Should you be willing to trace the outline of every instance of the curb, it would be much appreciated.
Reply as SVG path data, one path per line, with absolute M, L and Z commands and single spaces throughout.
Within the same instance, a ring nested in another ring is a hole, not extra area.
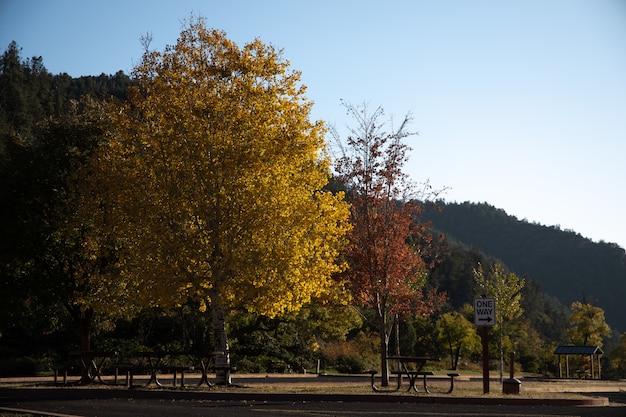
M 298 393 L 271 393 L 212 391 L 197 392 L 189 391 L 109 389 L 104 390 L 92 389 L 32 388 L 0 388 L 0 405 L 8 401 L 61 400 L 93 400 L 122 399 L 164 400 L 184 400 L 258 402 L 274 401 L 279 402 L 351 402 L 374 403 L 410 403 L 433 404 L 465 405 L 558 406 L 609 406 L 609 400 L 605 397 L 591 397 L 583 399 L 499 398 L 424 396 L 420 396 L 368 394 L 320 394 Z

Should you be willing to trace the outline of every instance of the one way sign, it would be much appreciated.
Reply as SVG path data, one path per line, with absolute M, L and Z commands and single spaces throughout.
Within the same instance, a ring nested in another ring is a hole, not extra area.
M 495 326 L 495 298 L 475 298 L 474 301 L 474 321 L 476 326 Z

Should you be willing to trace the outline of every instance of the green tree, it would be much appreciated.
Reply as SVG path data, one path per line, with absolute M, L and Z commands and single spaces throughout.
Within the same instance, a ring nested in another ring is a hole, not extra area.
M 515 347 L 515 359 L 520 362 L 523 371 L 538 373 L 542 372 L 543 368 L 543 355 L 546 349 L 544 341 L 533 327 L 528 319 L 523 318 L 517 321 L 510 331 L 512 342 Z M 553 348 L 549 354 L 553 356 Z
M 63 191 L 63 203 L 58 205 L 55 212 L 59 220 L 58 227 L 48 240 L 54 252 L 47 257 L 48 269 L 56 272 L 55 298 L 61 300 L 80 330 L 82 351 L 90 351 L 93 325 L 98 322 L 107 322 L 112 318 L 130 315 L 138 311 L 141 306 L 134 302 L 136 293 L 143 290 L 137 282 L 126 279 L 122 274 L 123 258 L 129 254 L 116 225 L 122 215 L 114 203 L 113 189 L 106 186 L 109 182 L 103 179 L 109 172 L 103 171 L 99 159 L 99 151 L 108 145 L 107 133 L 112 128 L 110 119 L 106 113 L 106 103 L 85 98 L 81 112 L 60 124 L 51 124 L 50 131 L 52 136 L 58 138 L 64 137 L 83 142 L 82 148 L 70 148 L 68 152 L 75 153 L 75 160 Z
M 507 273 L 502 264 L 498 262 L 494 262 L 485 274 L 481 262 L 473 271 L 477 293 L 489 297 L 494 298 L 495 302 L 496 316 L 496 327 L 499 333 L 500 373 L 500 379 L 502 377 L 504 362 L 504 331 L 505 324 L 522 316 L 523 310 L 521 306 L 522 290 L 526 281 L 520 279 L 512 272 Z
M 349 330 L 360 328 L 361 318 L 354 309 L 346 305 L 324 305 L 314 302 L 304 306 L 299 311 L 287 313 L 271 319 L 265 316 L 242 311 L 233 312 L 229 318 L 229 335 L 232 342 L 232 352 L 237 361 L 237 369 L 258 372 L 274 372 L 276 367 L 296 370 L 309 369 L 315 366 L 315 359 L 319 358 L 321 353 L 320 349 L 328 343 L 345 341 Z
M 4 238 L 10 237 L 13 249 L 2 252 L 5 259 L 1 293 L 11 290 L 11 307 L 6 310 L 9 320 L 14 314 L 35 309 L 52 323 L 60 320 L 59 308 L 64 308 L 75 323 L 80 335 L 80 349 L 90 351 L 93 326 L 95 322 L 104 322 L 109 313 L 115 315 L 123 311 L 119 292 L 114 292 L 117 282 L 110 279 L 114 274 L 116 259 L 120 251 L 110 236 L 106 242 L 103 238 L 95 245 L 84 239 L 87 231 L 95 227 L 94 221 L 100 212 L 92 205 L 81 213 L 82 201 L 95 199 L 94 188 L 84 188 L 92 179 L 88 168 L 91 155 L 106 137 L 107 121 L 102 103 L 86 98 L 74 104 L 71 112 L 61 117 L 46 119 L 38 124 L 29 142 L 11 142 L 9 163 L 5 167 L 2 188 L 8 197 L 7 207 L 13 211 L 13 216 L 2 221 L 9 220 Z M 18 306 L 30 306 L 24 310 Z
M 24 60 L 20 59 L 20 48 L 13 41 L 0 59 L 0 228 L 3 232 L 0 237 L 0 301 L 6 307 L 0 315 L 0 329 L 21 327 L 33 334 L 51 333 L 49 329 L 58 329 L 67 317 L 63 308 L 73 317 L 81 331 L 82 349 L 88 349 L 90 344 L 89 334 L 95 313 L 89 308 L 85 308 L 84 293 L 77 288 L 78 270 L 86 276 L 84 252 L 76 228 L 71 237 L 67 228 L 74 218 L 79 194 L 78 185 L 83 182 L 78 172 L 84 168 L 92 152 L 106 137 L 106 116 L 100 102 L 84 96 L 88 91 L 77 87 L 78 83 L 66 74 L 62 76 L 51 76 L 45 68 L 41 56 Z M 107 99 L 109 90 L 119 93 L 130 80 L 119 72 L 114 78 L 105 77 L 99 96 Z M 44 347 L 32 339 L 30 346 Z M 35 323 L 43 327 L 45 331 L 34 327 Z M 80 308 L 75 302 L 82 299 Z M 40 317 L 35 321 L 31 315 Z
M 396 130 L 386 133 L 379 119 L 383 114 L 382 108 L 377 108 L 373 113 L 369 113 L 367 106 L 357 107 L 345 104 L 347 111 L 356 121 L 357 125 L 344 142 L 336 133 L 335 138 L 341 149 L 341 154 L 336 163 L 337 176 L 348 186 L 347 198 L 351 205 L 350 218 L 353 227 L 348 236 L 349 243 L 344 254 L 349 266 L 344 275 L 349 284 L 356 303 L 363 307 L 374 309 L 377 316 L 381 350 L 382 386 L 388 386 L 389 378 L 387 360 L 390 338 L 400 315 L 411 312 L 415 314 L 430 315 L 439 305 L 444 298 L 434 290 L 425 289 L 428 271 L 433 265 L 426 260 L 430 247 L 431 237 L 426 231 L 427 226 L 417 221 L 422 208 L 415 198 L 417 193 L 414 186 L 402 170 L 408 158 L 407 153 L 409 149 L 403 140 L 411 135 L 406 128 L 411 119 L 407 116 Z M 430 197 L 424 193 L 420 197 Z
M 48 115 L 52 114 L 50 97 L 51 91 L 51 76 L 44 67 L 42 58 L 38 57 L 22 60 L 20 56 L 21 49 L 13 40 L 0 58 L 0 135 L 10 134 L 27 140 L 31 138 L 36 122 Z
M 623 378 L 626 377 L 626 333 L 623 333 L 620 337 L 620 343 L 610 354 L 610 358 L 612 367 L 619 373 L 619 377 Z
M 480 339 L 477 334 L 474 325 L 470 322 L 460 313 L 456 312 L 443 314 L 437 321 L 437 329 L 439 338 L 449 349 L 451 369 L 456 370 L 458 365 L 459 358 L 465 353 L 470 354 L 474 353 L 480 349 Z
M 572 342 L 577 345 L 582 345 L 603 346 L 603 337 L 611 335 L 611 329 L 605 321 L 604 310 L 588 303 L 584 303 L 577 301 L 572 303 L 571 307 L 570 322 L 570 327 L 568 330 L 568 334 Z
M 348 208 L 341 195 L 322 190 L 331 174 L 325 148 L 323 123 L 309 121 L 312 103 L 306 100 L 298 71 L 291 71 L 281 52 L 257 39 L 240 48 L 220 31 L 207 29 L 202 18 L 191 18 L 185 25 L 176 44 L 160 52 L 146 51 L 141 62 L 132 72 L 138 86 L 131 90 L 129 102 L 114 111 L 117 129 L 109 147 L 101 155 L 102 159 L 109 158 L 113 168 L 108 180 L 117 188 L 118 201 L 124 212 L 117 226 L 133 256 L 123 266 L 125 279 L 140 280 L 148 291 L 143 302 L 162 304 L 180 303 L 189 297 L 202 299 L 212 315 L 215 350 L 227 352 L 221 360 L 228 361 L 227 312 L 231 307 L 271 316 L 298 309 L 313 298 L 342 296 L 332 275 L 342 269 L 336 259 L 348 227 Z M 227 372 L 218 376 L 221 383 L 228 383 L 231 376 Z

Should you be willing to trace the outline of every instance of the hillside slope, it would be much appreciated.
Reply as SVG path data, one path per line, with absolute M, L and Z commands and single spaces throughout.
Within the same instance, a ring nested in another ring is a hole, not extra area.
M 540 282 L 545 292 L 555 297 L 568 306 L 574 301 L 587 301 L 604 309 L 607 323 L 618 330 L 626 330 L 626 309 L 622 306 L 626 300 L 626 252 L 616 244 L 592 241 L 574 232 L 527 222 L 485 203 L 466 203 L 440 203 L 441 210 L 427 210 L 421 219 L 431 221 L 434 228 L 468 245 L 477 247 L 485 253 L 500 259 L 520 277 L 530 277 Z

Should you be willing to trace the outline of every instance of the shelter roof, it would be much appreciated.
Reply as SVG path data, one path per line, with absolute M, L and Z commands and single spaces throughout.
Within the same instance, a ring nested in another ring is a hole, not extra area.
M 598 346 L 557 346 L 553 354 L 576 355 L 586 355 L 599 354 L 603 354 L 602 349 Z

